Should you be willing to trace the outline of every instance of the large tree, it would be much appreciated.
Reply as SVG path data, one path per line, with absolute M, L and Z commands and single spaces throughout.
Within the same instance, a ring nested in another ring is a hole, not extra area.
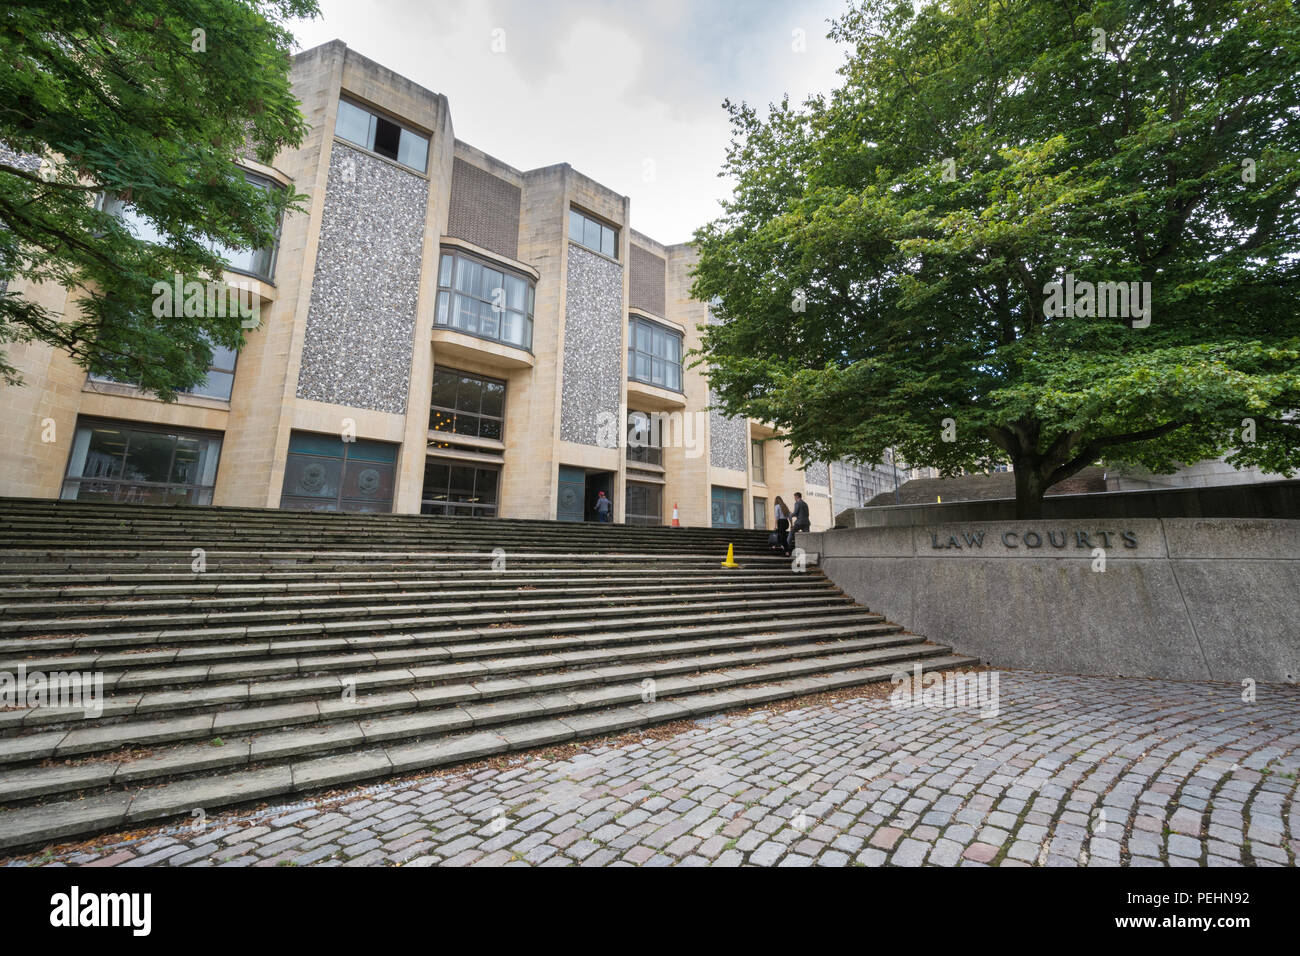
M 0 342 L 39 340 L 65 350 L 90 372 L 139 385 L 167 399 L 205 379 L 213 343 L 237 349 L 243 341 L 239 314 L 154 316 L 155 282 L 185 279 L 220 282 L 224 260 L 218 249 L 257 249 L 271 244 L 280 215 L 303 200 L 291 190 L 265 191 L 246 181 L 235 163 L 249 158 L 268 165 L 280 149 L 300 143 L 306 128 L 288 79 L 292 37 L 283 24 L 288 17 L 315 16 L 316 0 L 6 0 L 0 23 L 0 290 L 17 277 L 77 290 L 68 314 L 45 307 L 9 287 L 0 296 Z M 124 202 L 158 234 L 149 243 L 106 207 L 103 197 Z M 0 353 L 0 374 L 13 387 L 21 379 Z
M 1300 209 L 1300 14 L 1291 0 L 981 0 L 941 0 L 914 10 L 914 3 L 868 0 L 834 23 L 831 34 L 850 48 L 840 89 L 795 108 L 787 101 L 761 112 L 729 102 L 734 134 L 724 170 L 736 184 L 720 218 L 696 233 L 701 253 L 694 292 L 716 313 L 701 350 L 723 410 L 777 423 L 804 458 L 877 460 L 892 445 L 905 460 L 949 474 L 1009 460 L 1014 465 L 1019 515 L 1039 516 L 1045 489 L 1099 460 L 1131 462 L 1162 472 L 1212 456 L 1288 474 L 1300 462 Z M 1138 293 L 1123 316 L 1120 291 Z

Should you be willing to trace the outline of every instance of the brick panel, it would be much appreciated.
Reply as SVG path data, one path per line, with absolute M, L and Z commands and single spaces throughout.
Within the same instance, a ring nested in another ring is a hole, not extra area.
M 634 244 L 631 247 L 629 280 L 630 284 L 630 307 L 644 310 L 660 316 L 665 316 L 665 285 L 666 263 L 664 259 L 641 247 Z
M 454 161 L 450 198 L 448 234 L 512 259 L 517 259 L 521 193 L 518 187 L 457 157 Z

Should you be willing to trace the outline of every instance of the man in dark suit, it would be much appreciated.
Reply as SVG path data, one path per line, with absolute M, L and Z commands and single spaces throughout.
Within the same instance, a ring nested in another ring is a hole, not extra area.
M 793 552 L 795 545 L 795 533 L 802 531 L 809 531 L 811 527 L 808 507 L 800 492 L 794 492 L 793 518 L 788 539 L 789 554 Z

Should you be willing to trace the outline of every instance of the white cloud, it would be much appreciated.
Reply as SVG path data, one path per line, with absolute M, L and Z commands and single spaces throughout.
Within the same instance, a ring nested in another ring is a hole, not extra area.
M 764 104 L 788 94 L 796 101 L 834 87 L 844 52 L 825 38 L 827 20 L 843 12 L 845 0 L 757 0 L 746 5 L 720 0 L 656 0 L 650 3 L 621 0 L 321 0 L 322 18 L 292 25 L 303 49 L 337 38 L 360 53 L 449 98 L 456 136 L 521 170 L 565 162 L 632 200 L 633 227 L 665 243 L 687 241 L 695 228 L 716 215 L 728 184 L 718 178 L 730 134 L 722 99 Z M 505 53 L 492 53 L 493 30 L 504 31 Z M 792 50 L 792 32 L 806 31 L 806 51 Z

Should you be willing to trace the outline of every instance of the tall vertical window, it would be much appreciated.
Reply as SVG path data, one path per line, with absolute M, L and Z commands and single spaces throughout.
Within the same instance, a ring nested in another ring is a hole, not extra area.
M 571 208 L 570 215 L 569 237 L 573 241 L 611 258 L 618 258 L 618 230 L 611 226 Z
M 494 265 L 457 251 L 443 250 L 440 261 L 436 318 L 436 324 L 484 338 L 528 349 L 532 346 L 535 291 L 533 282 L 505 271 Z
M 434 381 L 431 401 L 430 430 L 503 441 L 506 381 L 452 369 L 439 367 L 434 370 Z
M 335 136 L 402 164 L 421 173 L 426 172 L 429 138 L 365 108 L 346 100 L 340 99 L 335 128 Z
M 766 483 L 765 472 L 765 443 L 758 440 L 751 440 L 751 450 L 753 481 L 757 483 Z
M 767 498 L 754 496 L 753 500 L 753 528 L 761 530 L 766 530 L 768 526 Z
M 682 392 L 682 365 L 683 337 L 679 332 L 637 316 L 629 318 L 628 379 Z
M 269 246 L 254 250 L 235 249 L 217 244 L 213 247 L 215 252 L 226 260 L 230 270 L 247 274 L 270 281 L 273 277 L 279 238 L 281 222 L 277 219 L 276 228 L 276 240 Z M 244 170 L 246 180 L 269 196 L 272 190 L 280 188 L 276 183 L 267 178 Z
M 83 421 L 78 423 L 61 495 L 61 499 L 165 504 L 211 505 L 222 441 L 219 434 L 188 431 L 120 422 Z

